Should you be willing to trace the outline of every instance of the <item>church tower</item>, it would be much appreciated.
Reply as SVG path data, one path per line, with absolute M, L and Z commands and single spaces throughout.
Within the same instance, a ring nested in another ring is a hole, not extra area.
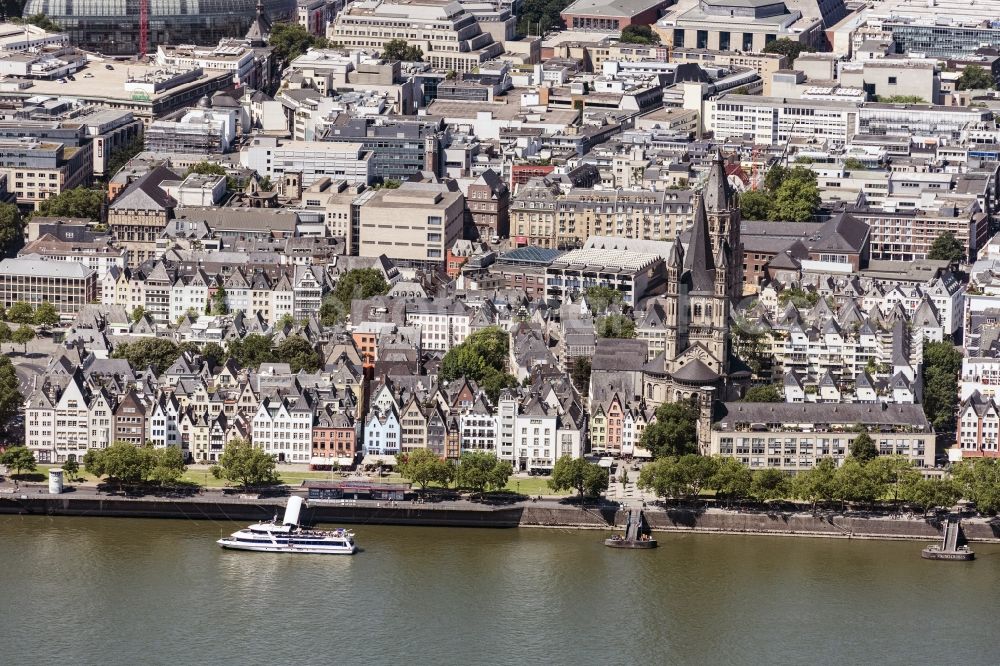
M 741 220 L 737 196 L 729 184 L 724 161 L 720 150 L 711 166 L 708 179 L 703 191 L 713 254 L 717 258 L 722 250 L 727 261 L 721 264 L 716 263 L 716 270 L 723 269 L 726 274 L 726 292 L 734 306 L 742 296 L 743 270 L 743 251 L 740 233 Z

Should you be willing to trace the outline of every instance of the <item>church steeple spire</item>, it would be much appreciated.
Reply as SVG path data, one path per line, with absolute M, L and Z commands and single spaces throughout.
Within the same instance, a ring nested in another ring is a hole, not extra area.
M 684 270 L 690 277 L 690 285 L 693 291 L 712 292 L 714 280 L 712 272 L 714 268 L 712 241 L 709 230 L 704 195 L 696 195 L 695 212 L 692 229 L 687 251 L 684 255 Z
M 709 212 L 729 211 L 733 201 L 733 191 L 729 184 L 726 172 L 724 159 L 720 150 L 716 152 L 716 156 L 711 165 L 707 182 L 703 192 L 706 202 L 706 207 Z

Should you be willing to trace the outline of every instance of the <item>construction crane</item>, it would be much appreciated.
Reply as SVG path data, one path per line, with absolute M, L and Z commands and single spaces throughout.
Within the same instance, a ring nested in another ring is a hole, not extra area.
M 149 21 L 149 0 L 139 0 L 140 4 L 139 19 L 139 59 L 143 59 L 147 55 L 148 43 Z

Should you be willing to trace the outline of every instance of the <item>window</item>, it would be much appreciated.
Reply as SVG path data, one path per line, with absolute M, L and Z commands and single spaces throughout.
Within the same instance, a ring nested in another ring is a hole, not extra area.
M 897 83 L 897 77 L 893 76 L 889 76 L 891 77 L 888 77 L 888 84 L 891 85 L 896 85 Z

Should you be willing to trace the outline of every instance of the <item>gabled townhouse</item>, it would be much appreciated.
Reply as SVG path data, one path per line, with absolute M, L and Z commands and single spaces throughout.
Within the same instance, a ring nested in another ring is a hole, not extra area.
M 130 390 L 119 402 L 115 409 L 113 420 L 114 441 L 122 441 L 140 446 L 145 445 L 148 433 L 146 427 L 147 406 L 134 390 Z
M 472 404 L 461 411 L 459 416 L 460 438 L 461 447 L 460 454 L 470 451 L 480 451 L 497 453 L 498 439 L 498 418 L 484 393 L 479 393 Z
M 419 448 L 428 448 L 428 416 L 417 396 L 413 395 L 403 407 L 400 413 L 401 437 L 400 452 L 406 453 Z
M 461 301 L 450 299 L 437 299 L 427 298 L 407 302 L 405 308 L 406 324 L 419 327 L 421 346 L 425 350 L 446 352 L 465 341 L 469 334 L 473 310 Z
M 381 456 L 396 455 L 400 453 L 401 431 L 399 419 L 394 408 L 390 407 L 384 410 L 375 408 L 371 409 L 367 420 L 365 424 L 364 433 L 363 451 L 366 456 L 370 455 Z
M 351 465 L 358 450 L 358 429 L 352 414 L 328 406 L 318 411 L 313 427 L 313 435 L 310 465 L 314 468 L 321 468 L 335 465 Z
M 292 282 L 286 274 L 282 274 L 273 285 L 270 294 L 270 309 L 271 318 L 269 322 L 272 326 L 286 316 L 294 317 L 295 308 L 294 305 L 294 291 Z
M 958 410 L 958 440 L 956 444 L 958 451 L 958 458 L 993 457 L 1000 457 L 1000 449 L 997 444 L 1000 439 L 1000 408 L 993 398 L 986 397 L 976 391 L 963 400 Z
M 55 405 L 55 413 L 56 427 L 54 433 L 55 456 L 57 460 L 68 460 L 70 455 L 80 461 L 89 447 L 89 414 L 88 401 L 83 388 L 81 372 L 77 372 L 71 378 L 62 391 Z
M 308 463 L 312 453 L 312 437 L 313 409 L 310 401 L 305 393 L 284 396 L 274 395 L 263 398 L 252 421 L 252 434 L 254 445 L 275 456 L 279 462 Z

